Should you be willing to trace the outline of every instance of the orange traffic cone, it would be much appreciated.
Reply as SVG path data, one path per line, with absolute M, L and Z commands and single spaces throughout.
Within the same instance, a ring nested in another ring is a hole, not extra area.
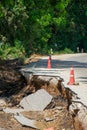
M 74 75 L 74 71 L 73 66 L 70 70 L 70 79 L 68 83 L 68 85 L 74 85 L 75 83 Z
M 51 67 L 51 59 L 49 57 L 48 62 L 48 69 L 52 68 Z

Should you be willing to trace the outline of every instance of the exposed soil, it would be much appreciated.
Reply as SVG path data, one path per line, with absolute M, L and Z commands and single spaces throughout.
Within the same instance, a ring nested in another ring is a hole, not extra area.
M 23 115 L 31 119 L 35 119 L 36 121 L 36 127 L 37 125 L 39 129 L 44 130 L 42 129 L 53 127 L 54 129 L 55 130 L 74 130 L 73 122 L 73 118 L 72 117 L 69 113 L 67 107 L 68 109 L 68 104 L 67 100 L 62 98 L 58 89 L 54 89 L 56 88 L 52 86 L 54 85 L 43 86 L 45 85 L 42 82 L 42 81 L 38 83 L 38 80 L 35 80 L 35 83 L 31 84 L 27 83 L 26 79 L 20 74 L 19 70 L 22 65 L 21 61 L 18 59 L 14 59 L 16 60 L 5 60 L 7 61 L 0 60 L 0 95 L 6 99 L 6 103 L 5 107 L 9 106 L 10 108 L 17 107 L 18 104 L 23 97 L 37 91 L 35 88 L 36 83 L 40 84 L 38 89 L 39 89 L 43 88 L 56 97 L 54 100 L 55 104 L 53 107 L 49 107 L 42 112 L 22 112 Z M 7 114 L 2 111 L 3 106 L 0 103 L 0 110 L 1 108 L 0 115 L 0 128 L 2 128 L 2 130 L 32 130 L 32 128 L 23 126 L 19 123 L 13 118 L 13 114 Z M 31 58 L 26 61 L 29 62 L 37 61 L 39 57 L 32 56 Z M 46 116 L 53 119 L 51 121 L 47 121 L 45 120 L 45 116 Z M 42 88 L 41 86 L 42 83 Z
M 64 130 L 62 129 L 67 130 L 74 130 L 73 125 L 73 121 L 71 116 L 66 109 L 65 102 L 64 105 L 62 101 L 61 103 L 57 104 L 59 105 L 57 106 L 61 108 L 57 109 L 59 108 L 55 108 L 47 110 L 47 109 L 42 112 L 22 112 L 22 114 L 26 117 L 31 119 L 35 119 L 36 121 L 36 125 L 39 129 L 44 130 L 42 129 L 53 127 L 54 129 L 55 130 L 61 130 L 59 129 Z M 2 112 L 0 112 L 0 127 L 5 129 L 6 130 L 32 130 L 32 128 L 26 127 L 19 124 L 21 123 L 19 123 L 14 119 L 12 114 L 6 114 Z M 46 115 L 48 118 L 52 118 L 54 120 L 50 121 L 45 121 L 44 119 Z M 60 107 L 61 106 L 63 107 Z

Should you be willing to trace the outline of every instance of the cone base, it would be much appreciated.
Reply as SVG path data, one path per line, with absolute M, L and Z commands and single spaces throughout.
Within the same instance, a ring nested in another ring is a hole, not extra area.
M 67 85 L 75 85 L 75 83 L 68 82 Z

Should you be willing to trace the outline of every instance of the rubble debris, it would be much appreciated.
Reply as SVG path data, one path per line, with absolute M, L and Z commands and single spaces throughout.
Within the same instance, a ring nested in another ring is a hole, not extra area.
M 73 126 L 72 122 L 73 124 L 73 119 L 71 124 L 71 120 L 72 118 L 69 114 L 68 116 L 68 112 L 66 108 L 67 108 L 67 101 L 65 106 L 65 102 L 63 99 L 62 101 L 58 99 L 57 101 L 56 99 L 56 106 L 57 106 L 59 107 L 55 107 L 51 109 L 49 108 L 50 109 L 46 109 L 42 111 L 29 111 L 25 112 L 27 111 L 22 112 L 22 116 L 23 115 L 28 118 L 31 119 L 35 120 L 36 122 L 36 126 L 41 130 L 45 129 L 46 128 L 51 128 L 53 126 L 55 130 L 60 130 L 57 128 L 60 128 L 62 130 L 64 127 L 66 130 L 70 129 L 68 130 L 74 130 Z
M 34 111 L 41 111 L 45 109 L 48 104 L 50 104 L 50 103 L 52 100 L 52 96 L 47 92 L 45 91 L 47 90 L 41 89 L 35 92 L 35 93 L 25 97 L 20 101 L 20 106 L 24 108 L 25 110 Z
M 6 107 L 7 105 L 5 99 L 6 98 L 0 98 L 0 107 Z
M 52 118 L 46 117 L 44 120 L 48 122 L 48 121 L 52 121 L 56 118 Z
M 18 114 L 19 115 L 14 115 L 14 118 L 24 126 L 28 126 L 33 128 L 38 129 L 35 125 L 35 120 L 32 120 L 27 118 L 22 115 Z
M 14 114 L 19 113 L 24 111 L 24 109 L 20 108 L 8 108 L 8 107 L 2 110 L 6 113 L 13 113 Z
M 70 115 L 71 114 L 74 118 L 74 125 L 76 130 L 80 130 L 78 129 L 83 130 L 87 130 L 87 109 L 84 105 L 79 102 L 72 102 L 72 103 L 69 108 Z

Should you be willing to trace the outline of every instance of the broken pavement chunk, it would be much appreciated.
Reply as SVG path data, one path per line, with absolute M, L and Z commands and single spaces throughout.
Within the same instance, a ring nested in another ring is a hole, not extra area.
M 25 110 L 30 111 L 43 111 L 47 106 L 47 105 L 51 103 L 53 97 L 46 91 L 43 89 L 41 89 L 35 92 L 35 93 L 23 98 L 20 103 L 20 104 Z
M 14 118 L 24 126 L 28 126 L 33 128 L 38 129 L 35 125 L 35 122 L 37 121 L 29 119 L 25 117 L 24 116 L 19 114 L 20 115 L 14 115 Z

